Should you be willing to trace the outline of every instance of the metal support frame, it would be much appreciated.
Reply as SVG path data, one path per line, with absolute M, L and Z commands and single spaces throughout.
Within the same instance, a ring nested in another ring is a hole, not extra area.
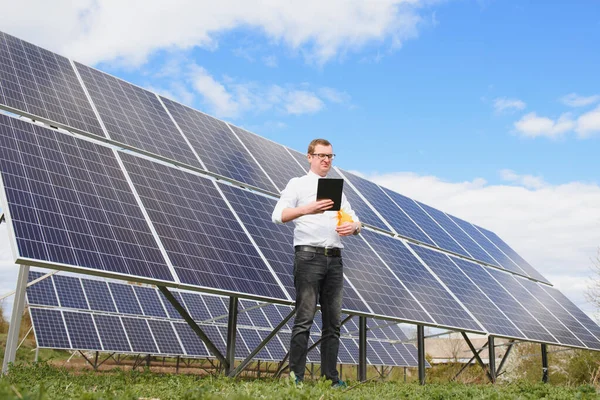
M 235 358 L 235 350 L 237 331 L 237 322 L 239 299 L 231 295 L 229 303 L 229 312 L 227 330 L 226 356 L 227 362 L 224 366 L 224 371 L 227 376 L 231 373 L 234 366 Z
M 547 344 L 543 343 L 541 345 L 542 371 L 542 382 L 547 384 L 549 375 L 548 370 L 548 359 Z
M 425 384 L 426 377 L 425 372 L 425 344 L 424 325 L 417 325 L 417 337 L 418 359 L 418 368 L 419 382 L 421 385 Z
M 2 373 L 4 374 L 8 373 L 9 364 L 13 363 L 15 361 L 17 348 L 19 339 L 19 334 L 25 303 L 25 296 L 29 271 L 29 266 L 25 265 L 21 265 L 19 270 L 15 295 L 7 339 L 6 344 L 5 353 L 3 361 Z
M 503 367 L 515 343 L 515 341 L 510 339 L 508 347 L 505 352 L 500 364 L 496 370 L 496 377 L 501 375 Z
M 229 374 L 230 377 L 237 377 L 243 370 L 251 361 L 270 341 L 287 323 L 295 313 L 296 309 L 293 309 L 273 330 L 238 366 L 238 367 Z M 286 357 L 284 360 L 289 356 L 286 353 Z
M 488 337 L 488 366 L 490 378 L 492 383 L 496 383 L 496 372 L 495 357 L 496 359 L 494 340 L 494 336 L 490 335 Z
M 488 369 L 488 368 L 483 362 L 479 355 L 479 354 L 468 337 L 465 332 L 461 332 L 461 334 L 468 345 L 478 363 L 484 371 L 489 380 L 490 380 L 493 384 L 494 380 Z
M 216 346 L 212 342 L 209 338 L 204 332 L 196 323 L 186 310 L 177 300 L 166 287 L 162 286 L 157 286 L 161 292 L 179 313 L 186 322 L 204 343 L 207 347 L 210 352 L 224 365 L 228 365 L 228 362 Z
M 452 381 L 456 380 L 460 375 L 475 359 L 475 355 L 466 363 L 465 363 L 459 371 L 451 380 Z M 487 347 L 489 343 L 486 342 L 481 348 L 477 350 L 477 354 L 479 354 Z
M 366 381 L 367 377 L 367 318 L 363 316 L 359 316 L 359 362 L 357 372 L 357 380 L 361 382 Z

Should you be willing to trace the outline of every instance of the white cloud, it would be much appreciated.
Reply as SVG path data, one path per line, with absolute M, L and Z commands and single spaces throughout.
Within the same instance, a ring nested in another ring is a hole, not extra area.
M 268 56 L 266 56 L 262 58 L 262 60 L 265 66 L 272 68 L 276 68 L 278 65 L 278 61 L 276 56 L 272 55 Z
M 342 92 L 330 87 L 324 87 L 318 90 L 320 96 L 329 101 L 335 103 L 341 104 L 350 102 L 350 96 L 346 92 Z
M 531 112 L 522 117 L 520 120 L 514 123 L 516 130 L 524 136 L 533 138 L 543 136 L 552 138 L 556 138 L 574 129 L 575 124 L 570 113 L 562 114 L 556 121 L 550 118 L 538 116 L 535 112 Z
M 264 0 L 255 1 L 227 0 L 218 2 L 203 0 L 175 0 L 168 3 L 157 0 L 134 0 L 125 2 L 84 0 L 80 1 L 60 0 L 49 2 L 25 0 L 3 3 L 0 24 L 5 31 L 88 64 L 115 61 L 128 65 L 138 66 L 146 62 L 152 53 L 160 49 L 188 49 L 196 46 L 212 50 L 218 47 L 219 36 L 236 29 L 247 28 L 264 36 L 272 46 L 282 45 L 303 56 L 308 62 L 322 64 L 350 52 L 357 52 L 370 43 L 387 44 L 391 48 L 398 48 L 404 41 L 417 36 L 419 27 L 423 20 L 419 13 L 420 7 L 429 0 L 383 0 L 375 2 L 332 0 L 325 2 L 314 0 L 283 2 Z
M 586 96 L 580 96 L 575 93 L 571 93 L 559 99 L 562 103 L 570 107 L 581 107 L 596 103 L 596 102 L 600 101 L 600 95 L 595 95 L 584 97 Z
M 517 99 L 499 98 L 494 99 L 494 106 L 495 112 L 500 113 L 506 111 L 522 110 L 526 108 L 526 104 L 521 100 Z
M 509 169 L 504 169 L 500 171 L 500 175 L 503 180 L 506 181 L 515 183 L 530 189 L 539 189 L 547 185 L 547 184 L 541 177 L 537 177 L 532 175 L 520 175 Z
M 288 93 L 285 97 L 285 108 L 287 113 L 295 115 L 304 114 L 311 114 L 320 111 L 324 106 L 323 101 L 313 93 L 301 90 L 296 90 Z
M 591 136 L 594 134 L 600 133 L 600 105 L 597 108 L 580 116 L 577 121 L 577 125 L 575 130 L 578 134 L 580 138 L 586 138 Z
M 394 173 L 381 175 L 371 175 L 367 177 L 398 192 L 491 230 L 496 233 L 581 308 L 592 315 L 593 307 L 584 299 L 584 293 L 590 273 L 591 259 L 596 256 L 600 240 L 600 185 L 591 183 L 575 182 L 558 185 L 543 184 L 536 188 L 535 185 L 521 186 L 490 185 L 480 178 L 465 182 L 446 182 L 432 176 L 422 176 L 411 173 Z M 516 183 L 524 177 L 506 169 L 503 175 Z

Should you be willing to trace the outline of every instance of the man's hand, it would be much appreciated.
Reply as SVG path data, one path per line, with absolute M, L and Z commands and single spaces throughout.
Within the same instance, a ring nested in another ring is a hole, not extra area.
M 333 207 L 334 203 L 331 199 L 324 199 L 322 200 L 318 200 L 308 204 L 304 206 L 304 210 L 303 211 L 304 215 L 315 214 L 319 214 Z
M 345 222 L 338 226 L 336 228 L 336 232 L 341 236 L 348 236 L 354 234 L 357 228 L 357 223 L 355 222 Z

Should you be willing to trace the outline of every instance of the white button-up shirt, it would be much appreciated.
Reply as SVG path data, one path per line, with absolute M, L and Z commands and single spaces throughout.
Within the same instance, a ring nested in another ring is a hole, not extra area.
M 332 247 L 343 248 L 341 238 L 335 229 L 338 222 L 337 215 L 337 211 L 326 211 L 320 214 L 312 214 L 299 217 L 293 220 L 295 224 L 294 235 L 294 246 L 301 245 L 307 245 L 321 247 Z M 316 200 L 317 187 L 320 176 L 309 170 L 307 175 L 291 179 L 283 191 L 279 200 L 272 214 L 272 221 L 276 223 L 282 223 L 282 213 L 285 208 L 294 208 L 308 204 Z M 342 192 L 341 209 L 350 215 L 355 223 L 359 221 L 355 213 L 352 209 L 344 194 Z

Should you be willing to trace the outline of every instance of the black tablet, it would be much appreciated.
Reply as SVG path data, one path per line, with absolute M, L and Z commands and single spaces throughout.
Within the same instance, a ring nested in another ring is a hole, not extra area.
M 327 211 L 336 211 L 340 210 L 341 206 L 341 202 L 344 179 L 337 179 L 319 178 L 316 198 L 317 200 L 330 199 L 334 201 L 334 206 Z

